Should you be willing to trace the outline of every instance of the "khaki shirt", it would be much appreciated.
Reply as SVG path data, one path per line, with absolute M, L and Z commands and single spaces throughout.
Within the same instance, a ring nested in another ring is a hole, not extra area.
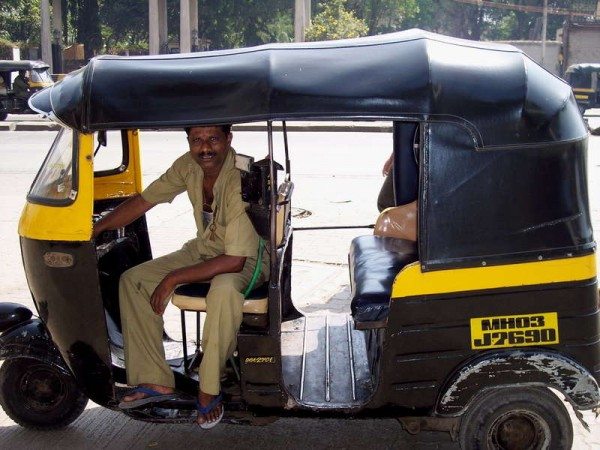
M 141 194 L 144 199 L 153 204 L 170 202 L 179 194 L 186 191 L 193 207 L 193 211 L 197 229 L 197 237 L 185 245 L 195 245 L 200 255 L 212 257 L 224 254 L 230 256 L 257 257 L 259 238 L 246 212 L 247 204 L 242 201 L 241 194 L 241 179 L 239 170 L 235 168 L 235 153 L 232 148 L 227 155 L 213 189 L 214 198 L 212 203 L 213 219 L 205 230 L 202 217 L 203 205 L 203 180 L 204 176 L 202 168 L 194 161 L 189 152 L 179 157 L 165 173 L 147 187 Z

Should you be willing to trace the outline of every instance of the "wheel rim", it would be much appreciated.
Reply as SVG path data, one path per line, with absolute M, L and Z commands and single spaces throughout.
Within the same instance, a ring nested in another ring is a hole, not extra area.
M 34 365 L 29 367 L 22 377 L 19 384 L 18 392 L 25 407 L 31 410 L 42 413 L 51 411 L 67 397 L 68 393 L 68 388 L 64 382 L 61 374 L 45 365 Z
M 551 431 L 547 423 L 541 416 L 531 411 L 525 410 L 515 410 L 506 413 L 498 417 L 491 425 L 488 435 L 488 448 L 507 450 L 540 450 L 549 448 Z

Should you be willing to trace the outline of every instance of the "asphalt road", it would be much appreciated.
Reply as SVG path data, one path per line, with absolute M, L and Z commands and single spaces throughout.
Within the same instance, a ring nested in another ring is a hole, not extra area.
M 208 432 L 191 425 L 158 425 L 134 421 L 121 414 L 90 403 L 83 415 L 66 429 L 55 432 L 35 432 L 18 427 L 0 410 L 0 447 L 17 449 L 176 448 L 192 447 L 245 449 L 250 448 L 354 448 L 458 449 L 448 434 L 441 432 L 424 432 L 413 436 L 404 431 L 396 420 L 282 419 L 262 427 L 222 425 Z M 295 181 L 294 207 L 311 214 L 297 214 L 293 226 L 372 223 L 376 215 L 375 200 L 381 181 L 381 166 L 391 150 L 391 134 L 322 133 L 310 136 L 307 132 L 290 135 L 293 177 Z M 27 190 L 56 133 L 47 131 L 0 131 L 0 179 L 4 188 L 0 192 L 0 257 L 5 269 L 0 272 L 0 301 L 14 301 L 32 305 L 21 263 L 17 234 L 17 224 Z M 338 312 L 348 306 L 338 298 L 332 301 L 331 293 L 318 291 L 324 277 L 340 277 L 336 270 L 346 257 L 350 234 L 327 235 L 307 232 L 295 234 L 294 260 L 308 278 L 308 284 L 296 287 L 294 301 L 307 311 L 325 309 Z M 157 207 L 149 213 L 148 222 L 155 256 L 174 250 L 195 233 L 189 205 L 184 197 L 168 205 Z M 142 133 L 142 145 L 145 151 L 143 169 L 146 184 L 161 173 L 177 155 L 186 150 L 182 132 Z M 597 231 L 600 224 L 600 137 L 591 137 L 589 157 L 590 200 L 594 226 Z M 240 132 L 235 135 L 233 144 L 238 151 L 260 158 L 266 154 L 266 138 L 264 133 Z M 575 449 L 600 448 L 600 422 L 590 413 L 584 413 L 592 428 L 592 433 L 586 432 L 574 417 Z M 175 338 L 179 332 L 176 312 L 171 309 L 168 324 Z M 338 279 L 340 290 L 347 286 L 347 278 Z M 277 159 L 281 160 L 281 143 L 276 141 Z

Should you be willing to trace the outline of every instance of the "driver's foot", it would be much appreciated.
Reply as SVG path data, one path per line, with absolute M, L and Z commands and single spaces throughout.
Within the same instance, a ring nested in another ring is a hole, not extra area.
M 174 389 L 169 387 L 153 384 L 147 383 L 143 383 L 138 386 L 140 387 L 152 390 L 160 394 L 165 394 L 165 395 L 174 393 Z M 138 391 L 122 397 L 122 402 L 130 402 L 146 398 L 151 396 L 149 393 Z
M 214 407 L 205 413 L 198 413 L 197 423 L 200 425 L 209 423 L 218 422 L 221 418 L 223 407 L 222 402 L 218 402 Z M 199 393 L 198 400 L 200 407 L 205 408 L 209 406 L 219 396 L 205 393 L 201 391 Z

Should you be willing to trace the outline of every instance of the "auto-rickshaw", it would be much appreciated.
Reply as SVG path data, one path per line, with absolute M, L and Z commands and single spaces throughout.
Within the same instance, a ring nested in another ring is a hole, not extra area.
M 566 71 L 565 76 L 566 81 L 572 86 L 575 98 L 583 115 L 587 109 L 600 107 L 600 85 L 599 81 L 600 73 L 600 64 L 585 63 L 587 64 L 577 64 L 569 66 Z
M 270 280 L 247 295 L 236 354 L 231 358 L 224 387 L 227 422 L 256 423 L 281 416 L 396 417 L 412 432 L 424 429 L 449 430 L 464 448 L 570 448 L 573 437 L 571 420 L 559 393 L 578 411 L 599 407 L 600 351 L 595 249 L 589 211 L 586 164 L 587 131 L 569 86 L 512 46 L 467 41 L 415 30 L 387 35 L 334 42 L 268 45 L 255 48 L 172 56 L 130 57 L 102 56 L 30 99 L 31 107 L 63 125 L 30 189 L 19 225 L 23 262 L 38 316 L 19 304 L 0 304 L 0 355 L 5 361 L 0 370 L 0 400 L 9 417 L 25 427 L 48 429 L 67 425 L 81 413 L 88 399 L 115 410 L 126 380 L 117 289 L 120 274 L 153 256 L 145 218 L 92 240 L 93 221 L 141 189 L 139 130 L 225 123 L 267 122 L 267 159 L 240 163 L 247 211 L 270 256 Z M 351 317 L 341 320 L 324 315 L 301 316 L 290 300 L 293 236 L 290 214 L 294 189 L 287 139 L 283 139 L 285 162 L 280 166 L 274 157 L 275 121 L 285 137 L 288 123 L 300 120 L 391 121 L 393 125 L 395 207 L 385 211 L 374 228 L 348 243 Z M 194 417 L 201 343 L 189 352 L 183 324 L 183 355 L 169 360 L 182 398 L 122 411 L 135 419 L 159 422 L 191 421 Z M 201 314 L 206 284 L 181 285 L 172 296 L 182 315 Z M 110 130 L 120 130 L 123 153 L 113 170 L 97 170 L 94 165 Z M 395 233 L 394 211 L 412 203 L 416 208 L 416 240 Z M 175 344 L 166 334 L 165 345 Z
M 50 66 L 42 61 L 18 60 L 20 61 L 8 60 L 0 60 L 0 121 L 5 120 L 8 114 L 24 114 L 33 112 L 28 106 L 26 99 L 22 99 L 15 96 L 12 88 L 14 79 L 19 71 L 25 71 L 28 75 L 29 94 L 31 94 L 53 85 L 53 81 L 48 70 Z

